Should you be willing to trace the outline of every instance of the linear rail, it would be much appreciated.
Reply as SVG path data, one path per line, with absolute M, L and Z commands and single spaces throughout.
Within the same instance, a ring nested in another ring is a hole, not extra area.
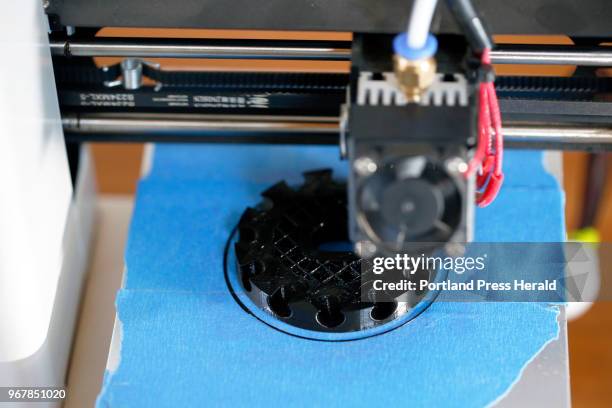
M 140 114 L 119 115 L 115 114 L 81 114 L 66 116 L 63 120 L 64 131 L 80 141 L 97 140 L 106 140 L 101 135 L 110 135 L 107 140 L 112 141 L 175 141 L 179 142 L 192 141 L 205 142 L 209 139 L 215 141 L 232 141 L 247 136 L 256 142 L 258 137 L 266 136 L 261 141 L 272 142 L 277 135 L 282 135 L 284 140 L 297 140 L 301 143 L 326 144 L 337 144 L 340 130 L 339 119 L 332 117 L 287 117 L 279 116 L 159 114 L 154 115 Z M 508 147 L 531 147 L 567 150 L 612 150 L 612 127 L 594 127 L 553 124 L 548 125 L 536 124 L 517 124 L 504 126 L 504 137 Z
M 50 43 L 52 54 L 56 56 L 97 57 L 138 57 L 226 59 L 270 59 L 293 60 L 350 60 L 351 54 L 350 42 L 321 42 L 297 41 L 288 45 L 270 40 L 266 41 L 256 41 L 249 45 L 240 45 L 235 41 L 183 41 L 177 40 L 173 42 L 166 41 L 123 39 L 99 39 L 90 41 L 78 40 L 55 40 Z M 597 66 L 612 66 L 612 48 L 602 47 L 554 46 L 534 46 L 504 45 L 491 52 L 492 62 L 496 64 L 564 65 Z

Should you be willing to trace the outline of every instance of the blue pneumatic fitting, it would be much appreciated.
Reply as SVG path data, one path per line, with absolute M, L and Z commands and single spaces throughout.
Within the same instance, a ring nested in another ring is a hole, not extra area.
M 417 60 L 431 57 L 435 55 L 438 47 L 438 43 L 436 37 L 430 33 L 428 36 L 425 45 L 419 49 L 414 49 L 409 47 L 407 41 L 407 33 L 401 33 L 394 38 L 393 45 L 394 51 L 396 54 L 409 60 Z

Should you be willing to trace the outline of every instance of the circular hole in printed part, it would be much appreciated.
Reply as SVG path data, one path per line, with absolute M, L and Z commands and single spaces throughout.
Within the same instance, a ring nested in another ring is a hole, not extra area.
M 267 301 L 268 305 L 273 313 L 279 317 L 284 318 L 289 318 L 292 314 L 291 309 L 286 299 L 283 295 L 283 291 L 282 288 L 278 288 L 272 295 L 268 297 Z
M 397 307 L 397 302 L 377 302 L 373 307 L 370 312 L 370 316 L 373 320 L 378 321 L 382 321 L 388 319 L 396 311 Z
M 337 310 L 325 311 L 327 310 L 319 310 L 316 315 L 316 320 L 320 325 L 330 329 L 334 328 L 342 324 L 345 320 L 345 316 L 341 311 Z
M 266 266 L 264 262 L 260 260 L 254 260 L 250 265 L 250 272 L 251 276 L 259 275 L 260 274 L 264 272 L 266 268 Z

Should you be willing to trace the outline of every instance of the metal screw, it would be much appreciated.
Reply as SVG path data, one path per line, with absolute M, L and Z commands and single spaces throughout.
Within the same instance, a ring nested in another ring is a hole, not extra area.
M 142 72 L 143 68 L 143 64 L 141 60 L 136 58 L 126 58 L 121 62 L 121 66 L 123 81 L 124 88 L 128 90 L 134 90 L 139 89 L 142 84 L 143 76 Z
M 346 158 L 348 154 L 347 138 L 348 126 L 348 103 L 341 106 L 340 125 L 340 141 L 339 146 L 340 144 L 340 155 L 342 159 Z
M 444 249 L 447 254 L 452 257 L 457 257 L 462 256 L 464 255 L 466 250 L 465 245 L 464 245 L 460 243 L 450 243 L 450 242 L 445 245 Z
M 44 0 L 42 3 L 43 8 L 46 9 L 50 6 L 50 1 L 48 0 Z
M 361 176 L 367 176 L 372 174 L 376 171 L 378 167 L 375 161 L 371 157 L 363 156 L 358 158 L 354 161 L 353 166 L 354 170 Z
M 377 249 L 376 245 L 370 241 L 360 241 L 355 244 L 355 251 L 357 255 L 363 258 L 370 258 L 376 253 Z
M 454 173 L 465 173 L 468 169 L 468 165 L 464 160 L 459 157 L 454 157 L 447 160 L 446 160 L 445 164 L 448 171 Z

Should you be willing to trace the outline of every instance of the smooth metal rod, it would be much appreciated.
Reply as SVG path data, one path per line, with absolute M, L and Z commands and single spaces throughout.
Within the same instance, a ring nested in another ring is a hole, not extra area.
M 551 51 L 544 48 L 541 50 L 505 50 L 503 49 L 491 51 L 491 59 L 494 64 L 513 64 L 536 65 L 567 65 L 590 66 L 612 66 L 612 48 L 609 50 L 597 50 L 585 51 L 568 49 L 568 50 Z
M 153 42 L 149 40 L 141 42 L 128 39 L 111 40 L 107 38 L 93 41 L 70 40 L 66 41 L 52 41 L 50 45 L 53 55 L 96 57 L 130 57 L 205 58 L 236 59 L 331 60 L 350 60 L 352 49 L 333 46 L 312 46 L 274 46 L 224 45 L 206 44 L 204 40 L 199 44 L 193 41 L 186 43 Z M 584 48 L 569 46 L 526 46 L 522 49 L 515 45 L 510 46 L 502 46 L 491 52 L 492 62 L 496 64 L 566 65 L 597 66 L 612 66 L 612 48 Z
M 269 133 L 307 133 L 330 134 L 338 133 L 339 129 L 337 121 L 330 121 L 323 117 L 318 121 L 308 119 L 263 117 L 259 119 L 246 117 L 228 115 L 224 118 L 212 115 L 208 117 L 202 116 L 195 118 L 178 117 L 174 118 L 169 115 L 159 115 L 155 117 L 109 117 L 93 115 L 84 115 L 78 118 L 67 118 L 63 119 L 64 130 L 69 132 L 82 133 L 136 134 L 147 133 L 153 134 L 178 133 L 198 133 L 215 132 L 238 133 L 250 132 Z
M 132 57 L 189 58 L 224 59 L 271 59 L 294 60 L 350 60 L 351 48 L 343 48 L 319 46 L 249 46 L 227 45 L 208 45 L 204 43 L 174 44 L 161 43 L 157 44 L 149 42 L 144 43 L 107 40 L 98 40 L 89 42 L 69 41 L 51 41 L 51 50 L 53 55 L 96 57 Z
M 520 126 L 507 126 L 503 128 L 504 136 L 504 140 L 510 144 L 514 143 L 519 144 L 527 143 L 559 145 L 582 145 L 586 146 L 591 145 L 608 145 L 612 148 L 612 128 L 596 127 L 560 126 L 550 126 L 542 125 L 532 126 L 522 125 Z
M 311 118 L 266 116 L 258 118 L 253 116 L 227 115 L 199 115 L 195 118 L 189 118 L 189 115 L 165 115 L 148 116 L 144 115 L 110 116 L 91 114 L 84 114 L 79 117 L 68 117 L 63 119 L 64 131 L 85 134 L 89 133 L 106 134 L 150 134 L 154 135 L 165 134 L 185 134 L 222 132 L 227 133 L 253 133 L 272 134 L 277 133 L 306 134 L 334 134 L 339 133 L 338 119 L 329 117 L 315 117 Z M 590 146 L 607 146 L 612 149 L 612 128 L 550 125 L 510 125 L 503 128 L 505 141 L 510 146 L 531 144 L 557 146 L 580 146 L 586 148 Z

